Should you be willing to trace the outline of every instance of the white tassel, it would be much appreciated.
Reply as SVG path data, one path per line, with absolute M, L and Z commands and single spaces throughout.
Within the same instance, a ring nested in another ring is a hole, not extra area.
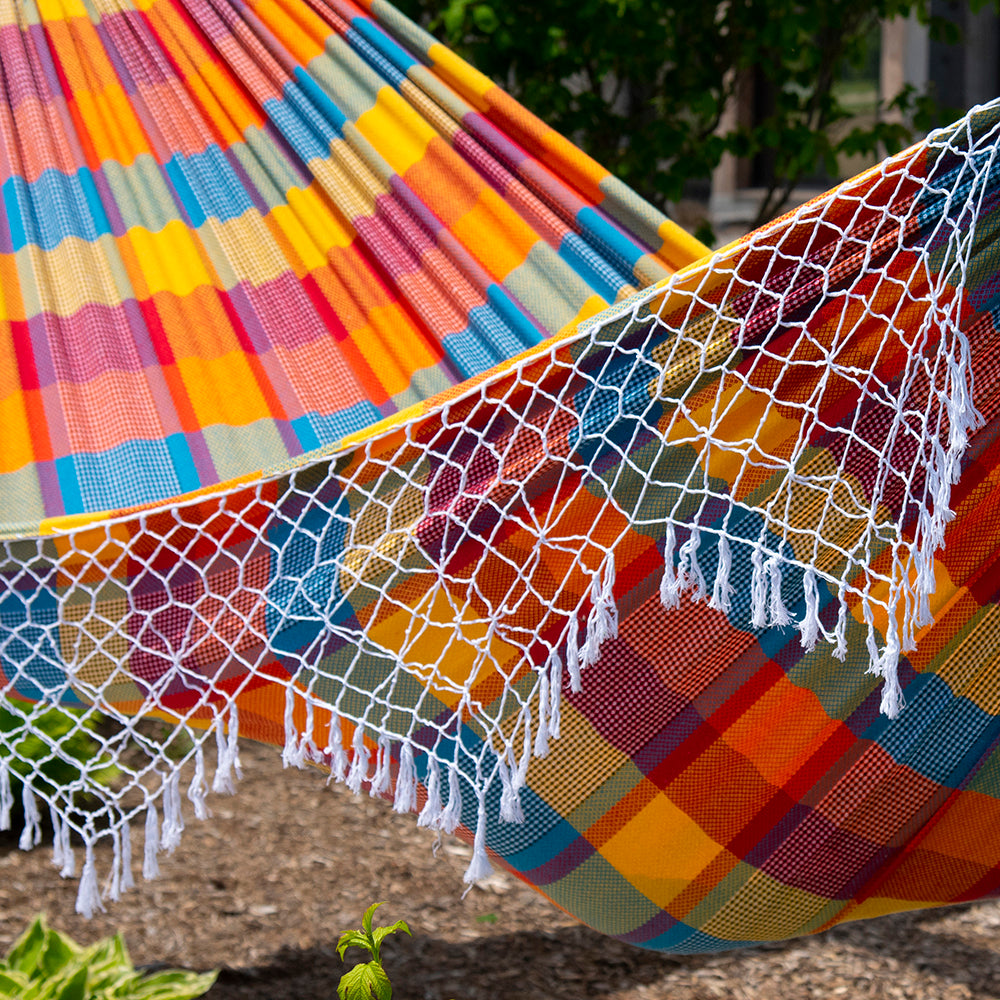
M 413 748 L 405 739 L 401 745 L 399 766 L 397 774 L 393 810 L 398 813 L 409 813 L 415 811 L 417 804 L 417 784 Z
M 71 828 L 67 818 L 62 817 L 55 805 L 50 805 L 50 814 L 54 833 L 52 859 L 55 866 L 60 868 L 60 878 L 72 878 L 75 874 L 75 854 L 71 845 Z
M 130 825 L 126 822 L 121 826 L 121 878 L 120 889 L 122 893 L 134 888 L 135 884 L 132 869 L 132 845 Z
M 720 534 L 718 549 L 718 563 L 713 587 L 713 591 L 708 603 L 710 607 L 728 614 L 731 608 L 731 599 L 734 589 L 729 582 L 731 570 L 731 551 L 728 539 L 725 534 Z
M 376 766 L 370 782 L 369 793 L 371 797 L 381 797 L 387 795 L 391 787 L 391 763 L 392 759 L 390 738 L 386 735 L 380 735 L 377 742 L 376 757 Z
M 602 600 L 600 579 L 596 574 L 591 583 L 591 607 L 587 618 L 586 635 L 581 655 L 581 666 L 586 667 L 596 663 L 599 658 L 601 644 L 606 636 L 606 625 L 603 619 L 601 604 Z
M 169 853 L 173 852 L 179 844 L 184 828 L 179 780 L 179 771 L 174 771 L 165 778 L 163 789 L 163 806 L 164 814 L 161 835 L 161 848 Z
M 701 540 L 700 530 L 697 525 L 693 525 L 690 530 L 688 540 L 684 542 L 679 551 L 679 560 L 678 575 L 683 582 L 683 586 L 692 588 L 693 592 L 692 596 L 694 600 L 701 600 L 707 595 L 707 585 L 698 561 L 697 555 Z
M 463 877 L 466 883 L 472 884 L 490 876 L 493 872 L 486 850 L 485 842 L 487 815 L 484 792 L 478 792 L 478 808 L 477 823 L 473 845 L 473 857 Z
M 160 873 L 157 856 L 160 849 L 159 830 L 159 823 L 155 803 L 150 803 L 147 808 L 145 826 L 144 850 L 143 867 L 142 871 L 144 879 L 151 880 L 159 877 Z
M 86 849 L 86 859 L 80 881 L 76 902 L 76 912 L 88 920 L 98 911 L 104 912 L 104 907 L 100 895 L 95 863 L 93 845 L 88 842 Z
M 224 732 L 221 715 L 216 720 L 215 736 L 216 734 L 217 764 L 212 784 L 213 793 L 220 794 L 235 795 L 236 791 L 233 775 L 234 770 L 238 778 L 242 777 L 238 753 L 238 711 L 234 701 L 230 706 L 229 713 L 228 732 Z
M 35 795 L 26 780 L 22 780 L 22 803 L 24 815 L 24 826 L 19 841 L 19 848 L 24 851 L 30 850 L 39 844 L 42 838 L 41 823 L 41 818 Z
M 808 652 L 813 652 L 820 634 L 821 626 L 819 618 L 819 595 L 814 571 L 811 567 L 806 570 L 803 579 L 803 587 L 805 603 L 805 612 L 802 620 L 799 624 L 801 646 Z
M 673 522 L 668 522 L 666 531 L 664 551 L 664 571 L 660 586 L 660 596 L 661 602 L 665 608 L 673 608 L 678 606 L 680 601 L 680 593 L 684 586 L 683 575 L 676 572 L 674 565 L 674 556 L 676 545 L 675 528 Z
M 305 740 L 304 733 L 301 738 L 296 729 L 294 721 L 294 688 L 290 681 L 286 691 L 284 719 L 284 726 L 285 732 L 282 759 L 283 767 L 294 767 L 301 770 L 305 765 Z
M 203 746 L 199 743 L 196 748 L 195 757 L 195 772 L 189 787 L 187 796 L 194 808 L 196 818 L 202 821 L 210 817 L 211 813 L 207 807 L 205 799 L 207 788 L 205 781 L 205 764 Z
M 572 693 L 578 693 L 582 690 L 581 677 L 581 664 L 579 644 L 579 623 L 575 613 L 570 616 L 567 630 L 566 651 L 566 662 L 570 677 L 570 685 Z
M 451 835 L 460 824 L 462 817 L 462 799 L 458 769 L 456 763 L 448 767 L 449 777 L 449 795 L 447 804 L 442 813 L 439 828 L 444 832 Z
M 113 856 L 111 873 L 101 898 L 114 902 L 120 901 L 122 890 L 122 862 L 121 831 L 116 829 L 113 833 Z
M 353 754 L 349 771 L 346 781 L 347 787 L 355 794 L 360 794 L 362 783 L 368 779 L 369 752 L 364 742 L 363 730 L 360 724 L 355 730 L 353 740 Z
M 228 755 L 237 781 L 241 781 L 244 777 L 239 752 L 239 719 L 237 705 L 235 701 L 230 704 L 230 714 L 227 742 Z
M 427 796 L 425 803 L 418 816 L 417 826 L 435 829 L 440 827 L 443 811 L 443 807 L 441 799 L 441 781 L 440 768 L 436 759 L 432 754 L 428 753 L 426 792 Z
M 847 616 L 848 612 L 846 600 L 845 588 L 842 583 L 838 592 L 838 619 L 834 630 L 835 644 L 833 656 L 842 662 L 846 661 L 847 651 Z
M 549 678 L 551 655 L 549 661 L 539 672 L 537 688 L 538 718 L 534 741 L 534 754 L 542 759 L 549 753 L 549 728 L 548 723 L 549 707 Z
M 332 713 L 329 728 L 328 743 L 325 751 L 330 761 L 330 772 L 332 777 L 339 782 L 343 782 L 346 778 L 349 765 L 347 754 L 343 746 L 342 735 L 342 723 L 337 713 Z
M 791 618 L 784 603 L 781 592 L 782 581 L 781 562 L 778 556 L 772 556 L 766 564 L 766 568 L 770 586 L 769 619 L 768 624 L 773 627 L 785 627 L 791 624 Z
M 53 828 L 52 861 L 54 867 L 62 868 L 64 856 L 62 832 L 63 826 L 63 822 L 58 811 L 54 805 L 50 804 L 50 820 Z
M 532 719 L 530 705 L 526 702 L 522 709 L 522 751 L 513 780 L 515 791 L 519 791 L 525 785 L 532 754 L 532 737 L 531 733 Z
M 11 811 L 14 805 L 14 798 L 12 793 L 10 771 L 6 759 L 0 759 L 0 830 L 6 831 L 11 829 L 12 825 Z
M 754 546 L 751 556 L 752 569 L 751 586 L 751 623 L 754 628 L 764 628 L 767 624 L 767 578 L 764 566 L 763 554 L 760 547 Z
M 549 659 L 549 698 L 548 725 L 550 739 L 555 740 L 560 738 L 561 716 L 561 697 L 563 664 L 558 654 L 554 650 Z
M 588 621 L 587 637 L 584 656 L 584 664 L 589 665 L 597 662 L 601 647 L 605 641 L 616 638 L 618 634 L 618 611 L 614 593 L 615 569 L 613 557 L 609 552 L 604 569 L 603 582 L 598 575 L 593 578 L 591 588 L 591 602 L 592 606 Z
M 498 769 L 501 782 L 501 793 L 499 817 L 502 822 L 509 823 L 524 823 L 524 818 L 519 797 L 512 783 L 511 772 L 506 763 L 503 759 L 498 759 Z

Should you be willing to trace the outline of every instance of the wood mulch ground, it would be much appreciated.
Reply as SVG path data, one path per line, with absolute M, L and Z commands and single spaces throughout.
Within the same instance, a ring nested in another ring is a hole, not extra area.
M 241 750 L 246 775 L 236 798 L 211 798 L 214 817 L 206 823 L 190 819 L 181 845 L 171 858 L 161 858 L 162 878 L 146 883 L 88 923 L 73 913 L 76 885 L 60 879 L 44 849 L 23 854 L 11 840 L 0 842 L 0 949 L 4 950 L 36 912 L 45 911 L 53 925 L 86 943 L 120 929 L 137 963 L 223 969 L 209 1000 L 332 1000 L 345 967 L 335 953 L 339 931 L 357 926 L 367 904 L 385 899 L 379 920 L 407 919 L 414 935 L 389 938 L 383 953 L 396 1000 L 573 1000 L 594 997 L 634 1000 L 854 998 L 1000 998 L 1000 904 L 987 903 L 907 914 L 841 927 L 815 938 L 709 956 L 675 957 L 653 954 L 605 938 L 577 924 L 511 876 L 498 874 L 463 897 L 461 877 L 470 853 L 463 843 L 447 837 L 434 857 L 434 834 L 417 828 L 412 817 L 394 815 L 387 802 L 355 798 L 314 772 L 282 771 L 278 751 L 246 743 Z

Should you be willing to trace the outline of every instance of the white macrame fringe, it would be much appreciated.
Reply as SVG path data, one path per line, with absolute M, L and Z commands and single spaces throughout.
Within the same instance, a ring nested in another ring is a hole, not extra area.
M 50 804 L 50 817 L 53 829 L 53 840 L 52 859 L 53 865 L 59 869 L 59 873 L 62 878 L 71 878 L 76 874 L 75 853 L 71 845 L 71 830 L 70 825 L 55 804 Z
M 487 813 L 484 790 L 477 790 L 478 801 L 477 820 L 473 843 L 473 855 L 469 865 L 463 876 L 463 880 L 470 884 L 483 880 L 494 873 L 487 854 L 485 841 L 487 824 Z
M 205 764 L 204 753 L 201 743 L 197 743 L 195 754 L 195 772 L 188 789 L 188 799 L 193 805 L 196 818 L 203 821 L 211 815 L 206 803 L 207 786 L 205 782 Z
M 415 810 L 417 803 L 417 781 L 412 744 L 405 740 L 401 747 L 399 769 L 398 767 L 393 809 L 398 813 L 407 813 Z
M 369 793 L 371 797 L 383 797 L 389 792 L 391 785 L 391 739 L 385 734 L 378 736 L 375 761 L 375 768 L 370 780 Z
M 348 775 L 345 782 L 348 788 L 355 794 L 359 794 L 363 784 L 368 778 L 369 752 L 364 742 L 363 728 L 359 725 L 355 730 L 352 745 L 353 752 Z
M 30 850 L 41 842 L 42 837 L 41 822 L 41 816 L 35 795 L 28 781 L 22 780 L 22 804 L 24 816 L 24 825 L 19 840 L 19 848 L 24 851 Z
M 10 771 L 6 759 L 0 759 L 0 830 L 7 831 L 12 828 L 12 819 L 11 814 L 15 801 L 12 793 Z
M 418 826 L 433 829 L 440 829 L 443 813 L 443 806 L 441 798 L 441 780 L 440 767 L 436 758 L 429 754 L 427 764 L 426 793 L 426 801 L 418 816 L 417 822 Z
M 329 763 L 330 771 L 330 778 L 339 782 L 345 781 L 349 766 L 349 761 L 343 745 L 342 722 L 337 713 L 332 712 L 328 733 L 328 741 L 324 752 Z
M 229 707 L 228 731 L 224 734 L 221 716 L 216 719 L 215 729 L 217 752 L 217 764 L 212 784 L 212 791 L 217 794 L 235 795 L 236 789 L 233 778 L 235 773 L 236 780 L 242 779 L 242 771 L 238 752 L 239 722 L 237 706 L 234 701 Z
M 293 767 L 300 769 L 305 768 L 306 756 L 306 735 L 298 733 L 294 721 L 295 691 L 293 685 L 289 682 L 285 692 L 284 731 L 284 742 L 282 754 L 283 768 Z
M 155 804 L 150 802 L 146 810 L 144 847 L 143 866 L 142 871 L 144 880 L 152 880 L 158 878 L 160 874 L 158 862 L 158 855 L 160 848 L 160 829 L 157 811 Z
M 160 835 L 160 849 L 171 855 L 180 843 L 184 827 L 180 789 L 180 773 L 178 769 L 168 774 L 164 780 L 162 788 L 163 812 L 163 819 Z
M 459 774 L 457 766 L 453 764 L 448 770 L 449 780 L 449 793 L 447 805 L 443 811 L 437 828 L 448 834 L 452 834 L 461 823 L 462 809 L 463 805 Z
M 88 840 L 86 847 L 86 858 L 79 884 L 75 908 L 77 913 L 89 920 L 96 911 L 104 912 L 105 910 L 100 893 L 94 855 L 94 846 L 92 841 Z

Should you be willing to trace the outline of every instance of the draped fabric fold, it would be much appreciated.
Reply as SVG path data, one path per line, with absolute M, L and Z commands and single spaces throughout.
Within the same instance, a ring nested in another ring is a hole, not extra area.
M 200 819 L 207 792 L 233 789 L 239 735 L 280 745 L 286 765 L 312 765 L 474 845 L 469 881 L 502 863 L 590 926 L 648 948 L 680 952 L 718 949 L 816 931 L 843 920 L 996 894 L 1000 882 L 997 512 L 996 253 L 998 107 L 991 106 L 713 255 L 381 0 L 8 0 L 0 3 L 0 520 L 0 694 L 22 719 L 0 737 L 0 827 L 10 824 L 15 782 L 22 783 L 26 846 L 36 841 L 40 799 L 54 817 L 61 870 L 74 871 L 70 830 L 87 844 L 77 906 L 88 913 L 132 884 L 132 840 L 141 838 L 144 875 L 181 839 L 186 798 Z M 41 765 L 70 751 L 39 719 L 56 702 L 112 717 L 78 778 L 54 785 Z M 156 741 L 137 720 L 150 715 L 184 726 L 191 742 Z M 112 870 L 102 892 L 94 846 L 112 840 Z

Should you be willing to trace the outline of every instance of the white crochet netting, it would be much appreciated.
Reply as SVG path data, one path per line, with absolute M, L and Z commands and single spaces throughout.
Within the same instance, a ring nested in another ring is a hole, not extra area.
M 206 817 L 206 792 L 231 792 L 238 767 L 236 697 L 267 681 L 285 694 L 284 761 L 321 763 L 356 792 L 393 795 L 398 810 L 416 809 L 418 777 L 428 792 L 417 822 L 435 828 L 476 830 L 470 881 L 489 871 L 484 847 L 489 824 L 521 820 L 519 797 L 531 760 L 558 737 L 561 687 L 578 687 L 617 629 L 622 593 L 616 581 L 620 544 L 633 531 L 661 539 L 664 572 L 645 584 L 669 606 L 690 598 L 707 600 L 745 629 L 798 628 L 805 648 L 826 641 L 840 657 L 860 634 L 890 717 L 901 709 L 895 663 L 928 618 L 934 553 L 941 543 L 961 454 L 978 419 L 971 402 L 971 350 L 959 322 L 967 276 L 985 254 L 976 228 L 991 208 L 996 130 L 990 107 L 918 147 L 596 319 L 575 335 L 468 384 L 462 393 L 352 446 L 238 486 L 50 535 L 3 540 L 0 653 L 10 692 L 37 699 L 14 729 L 0 735 L 0 827 L 11 825 L 11 772 L 24 775 L 22 847 L 39 843 L 43 811 L 55 827 L 54 859 L 65 876 L 78 872 L 70 832 L 85 843 L 77 908 L 89 914 L 133 884 L 132 834 L 141 830 L 143 875 L 156 875 L 158 852 L 177 846 L 187 810 Z M 91 706 L 74 725 L 85 729 L 94 711 L 110 719 L 91 734 L 101 750 L 73 780 L 46 778 L 51 763 L 71 758 L 71 733 L 53 738 L 36 720 L 55 703 L 76 700 Z M 115 842 L 113 870 L 98 875 L 93 846 L 104 836 Z M 153 712 L 176 720 L 161 738 L 136 721 Z M 119 772 L 109 785 L 99 779 L 110 764 Z M 29 734 L 46 749 L 27 754 Z M 502 682 L 486 699 L 488 675 Z

